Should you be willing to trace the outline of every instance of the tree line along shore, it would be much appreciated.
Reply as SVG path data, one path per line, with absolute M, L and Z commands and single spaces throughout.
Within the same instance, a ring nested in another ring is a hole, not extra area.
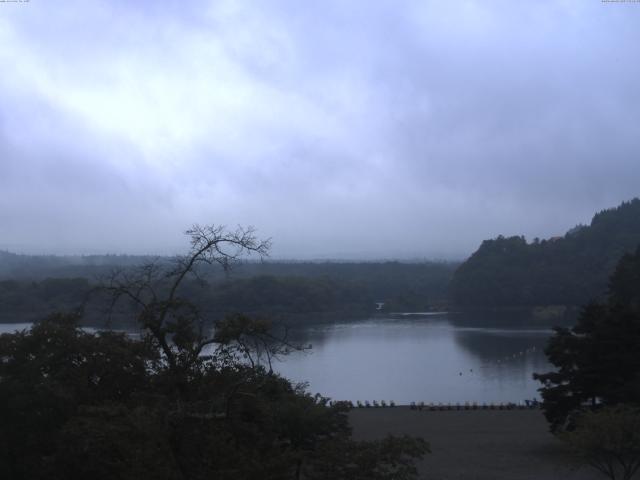
M 543 423 L 538 411 L 514 408 L 462 408 L 433 416 L 421 408 L 353 408 L 348 402 L 333 402 L 278 375 L 272 368 L 272 358 L 305 348 L 272 329 L 268 319 L 237 313 L 216 321 L 214 330 L 204 329 L 201 313 L 180 288 L 192 277 L 198 278 L 200 265 L 227 265 L 235 257 L 220 247 L 229 244 L 236 250 L 263 254 L 269 248 L 249 230 L 228 231 L 218 226 L 195 226 L 189 231 L 191 250 L 169 262 L 153 262 L 131 269 L 114 270 L 102 283 L 99 294 L 110 299 L 109 312 L 130 313 L 143 334 L 135 339 L 114 331 L 88 332 L 80 327 L 82 311 L 52 314 L 25 331 L 0 335 L 0 472 L 2 478 L 22 479 L 43 478 L 146 478 L 347 479 L 410 480 L 439 469 L 427 459 L 431 453 L 455 471 L 461 458 L 469 460 L 462 475 L 496 479 L 495 464 L 518 479 L 526 459 L 556 468 L 557 464 L 540 462 L 541 449 L 553 454 L 549 441 L 561 440 L 591 466 L 613 479 L 631 480 L 640 467 L 640 248 L 623 255 L 614 268 L 605 299 L 584 305 L 574 327 L 557 327 L 545 351 L 554 370 L 533 375 L 541 384 Z M 445 452 L 446 438 L 470 451 L 456 460 Z M 507 452 L 498 462 L 477 463 L 477 456 L 494 455 Z M 553 435 L 540 436 L 540 424 L 548 424 Z M 440 438 L 433 425 L 441 427 L 451 433 Z M 549 469 L 536 478 L 552 478 Z
M 589 225 L 578 225 L 562 236 L 528 241 L 521 236 L 503 237 L 487 240 L 464 262 L 401 262 L 397 261 L 365 262 L 241 261 L 228 273 L 205 265 L 198 279 L 189 279 L 181 286 L 182 294 L 210 318 L 222 318 L 227 313 L 242 312 L 291 321 L 298 324 L 336 319 L 358 319 L 377 313 L 447 310 L 469 312 L 481 319 L 488 314 L 495 318 L 525 314 L 531 322 L 553 324 L 563 320 L 574 321 L 581 304 L 606 297 L 608 277 L 623 254 L 632 252 L 640 242 L 640 200 L 634 199 L 613 208 L 597 213 Z M 95 286 L 114 271 L 152 262 L 171 263 L 171 258 L 118 255 L 100 255 L 72 257 L 18 255 L 0 251 L 0 322 L 34 321 L 52 311 L 68 311 L 83 307 L 85 323 L 99 322 L 102 313 L 96 302 L 88 303 L 87 298 L 95 293 Z M 123 311 L 119 318 L 126 323 L 130 312 Z

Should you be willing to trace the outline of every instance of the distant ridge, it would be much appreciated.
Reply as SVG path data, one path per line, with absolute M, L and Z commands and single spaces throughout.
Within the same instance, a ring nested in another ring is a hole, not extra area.
M 590 300 L 602 297 L 607 291 L 607 279 L 624 253 L 633 253 L 640 243 L 640 199 L 635 198 L 614 208 L 604 210 L 595 214 L 589 226 L 579 225 L 571 229 L 562 237 L 553 237 L 547 240 L 535 240 L 529 244 L 523 236 L 503 237 L 483 241 L 478 250 L 457 269 L 450 284 L 450 299 L 454 305 L 469 307 L 535 306 L 554 305 L 582 305 Z
M 157 257 L 136 255 L 33 255 L 17 254 L 4 250 L 0 250 L 0 278 L 28 278 L 33 279 L 53 277 L 57 278 L 92 277 L 97 274 L 105 273 L 114 268 L 139 265 L 150 261 Z

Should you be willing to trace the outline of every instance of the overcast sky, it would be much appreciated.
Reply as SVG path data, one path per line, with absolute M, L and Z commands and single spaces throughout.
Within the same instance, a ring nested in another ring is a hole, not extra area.
M 560 234 L 598 211 L 640 194 L 640 3 L 605 3 L 595 0 L 304 1 L 57 1 L 33 0 L 22 3 L 0 3 L 0 249 L 32 253 L 177 253 L 186 245 L 182 232 L 194 222 L 254 225 L 262 236 L 273 238 L 275 258 L 465 258 L 485 239 L 502 234 L 546 237 Z

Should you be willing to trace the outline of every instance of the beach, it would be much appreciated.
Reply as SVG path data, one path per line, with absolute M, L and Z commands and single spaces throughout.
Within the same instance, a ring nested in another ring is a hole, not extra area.
M 381 438 L 388 434 L 420 436 L 430 443 L 431 451 L 418 465 L 421 479 L 442 480 L 462 479 L 469 480 L 595 480 L 606 478 L 590 467 L 580 464 L 565 445 L 549 433 L 547 422 L 540 410 L 481 410 L 443 411 L 413 410 L 405 406 L 389 408 L 355 408 L 349 413 L 355 439 L 366 440 Z

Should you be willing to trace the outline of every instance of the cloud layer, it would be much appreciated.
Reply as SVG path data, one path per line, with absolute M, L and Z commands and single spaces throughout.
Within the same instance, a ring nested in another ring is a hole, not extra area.
M 276 257 L 464 257 L 484 238 L 510 233 L 544 237 L 561 233 L 594 212 L 640 194 L 640 64 L 638 56 L 640 5 L 631 4 L 552 0 L 529 2 L 462 0 L 458 2 L 400 1 L 141 2 L 84 0 L 75 2 L 0 4 L 0 248 L 32 252 L 175 252 L 184 245 L 180 232 L 192 223 L 254 224 L 264 236 L 273 236 Z

